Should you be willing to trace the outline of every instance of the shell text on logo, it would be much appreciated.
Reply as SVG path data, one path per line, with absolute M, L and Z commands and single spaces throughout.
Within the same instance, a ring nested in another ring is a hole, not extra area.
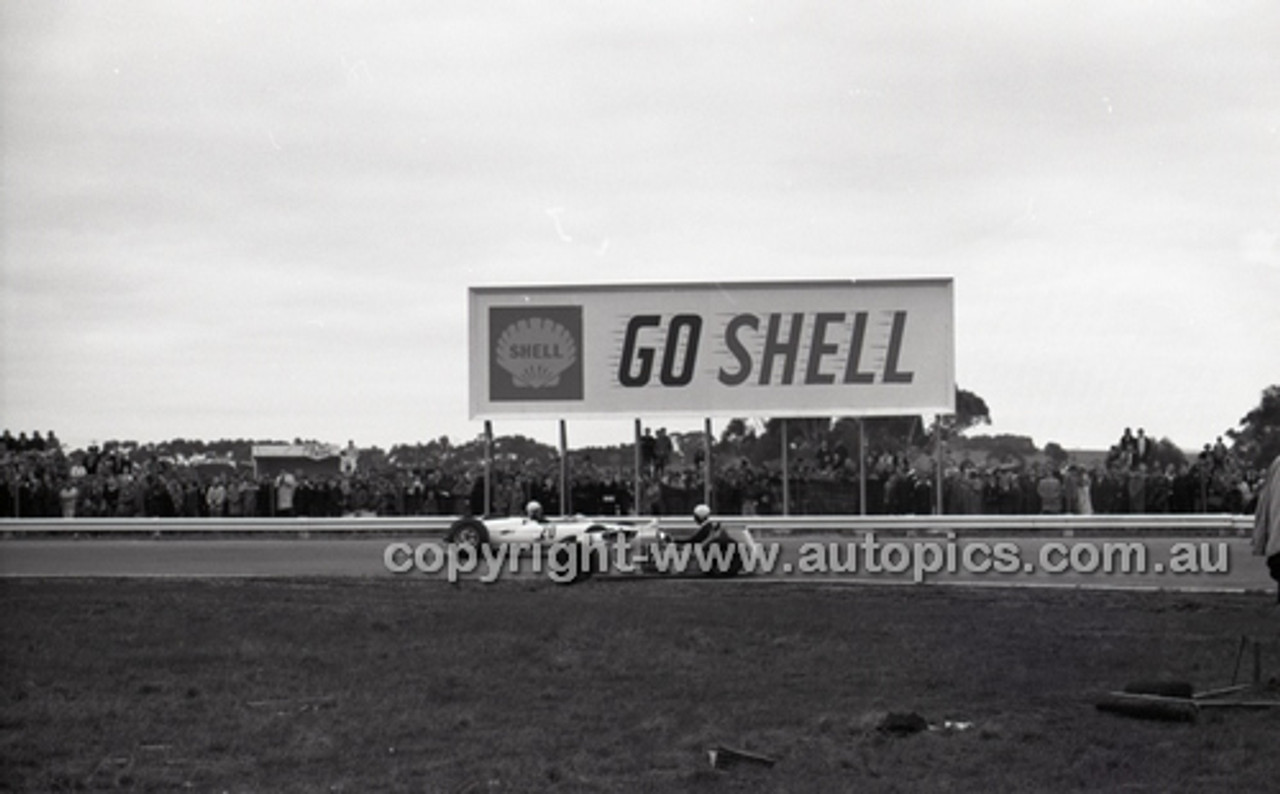
M 561 374 L 576 362 L 577 346 L 570 332 L 560 324 L 545 318 L 534 317 L 517 321 L 504 331 L 497 342 L 496 357 L 498 365 L 511 374 L 514 386 L 524 388 L 549 388 L 559 385 Z

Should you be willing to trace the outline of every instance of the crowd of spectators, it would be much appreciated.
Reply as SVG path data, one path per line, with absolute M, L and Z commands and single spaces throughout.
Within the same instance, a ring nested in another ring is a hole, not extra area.
M 44 447 L 10 444 L 11 434 L 0 437 L 0 517 L 83 517 L 106 518 L 149 517 L 260 517 L 293 516 L 334 517 L 353 514 L 404 515 L 457 512 L 460 506 L 451 493 L 457 481 L 442 470 L 422 474 L 394 469 L 360 472 L 352 476 L 320 476 L 285 473 L 274 476 L 256 475 L 250 462 L 229 460 L 181 461 L 151 453 L 147 448 L 115 443 L 67 452 L 46 438 Z
M 151 447 L 114 443 L 67 451 L 53 432 L 0 436 L 0 517 L 262 517 L 285 516 L 518 514 L 527 500 L 590 515 L 683 514 L 705 499 L 703 450 L 699 447 L 683 454 L 662 429 L 655 437 L 646 430 L 641 445 L 642 473 L 638 510 L 631 467 L 595 464 L 589 455 L 571 455 L 566 499 L 560 500 L 560 464 L 504 458 L 492 463 L 493 485 L 486 490 L 483 467 L 475 462 L 442 462 L 432 466 L 358 466 L 354 474 L 317 475 L 286 471 L 273 476 L 256 474 L 252 462 L 223 459 L 191 461 L 156 454 Z M 1066 461 L 976 460 L 943 455 L 942 508 L 948 514 L 1250 513 L 1263 472 L 1241 465 L 1220 438 L 1193 459 L 1161 463 L 1144 431 L 1126 432 L 1104 458 L 1088 466 Z M 778 514 L 786 498 L 790 514 L 856 514 L 864 512 L 857 456 L 823 442 L 796 451 L 784 490 L 780 463 L 717 455 L 711 490 L 713 506 L 722 514 Z M 932 457 L 875 449 L 866 457 L 865 512 L 869 514 L 930 514 L 937 505 L 936 463 Z

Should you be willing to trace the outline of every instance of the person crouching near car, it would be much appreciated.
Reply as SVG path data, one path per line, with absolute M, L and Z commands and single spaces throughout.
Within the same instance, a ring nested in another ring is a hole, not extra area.
M 1277 582 L 1280 588 L 1280 455 L 1270 465 L 1261 486 L 1255 511 L 1255 521 L 1252 539 L 1252 550 L 1255 555 L 1265 557 L 1271 578 Z M 1277 603 L 1280 603 L 1280 589 L 1277 590 Z

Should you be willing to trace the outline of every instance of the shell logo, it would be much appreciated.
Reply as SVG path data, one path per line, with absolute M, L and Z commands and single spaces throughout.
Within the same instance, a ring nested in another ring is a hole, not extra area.
M 562 373 L 574 364 L 577 358 L 577 346 L 571 333 L 561 324 L 547 318 L 534 317 L 519 320 L 507 327 L 500 335 L 496 347 L 496 363 L 511 375 L 513 386 L 520 388 L 544 389 L 558 386 Z

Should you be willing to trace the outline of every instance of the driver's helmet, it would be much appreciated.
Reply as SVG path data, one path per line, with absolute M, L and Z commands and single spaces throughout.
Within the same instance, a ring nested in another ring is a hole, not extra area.
M 710 518 L 712 512 L 709 506 L 705 504 L 698 504 L 693 511 L 693 517 L 696 523 L 700 525 L 705 522 Z
M 525 508 L 527 517 L 533 520 L 542 520 L 543 516 L 543 509 L 540 503 L 536 500 L 532 500 L 527 503 Z

